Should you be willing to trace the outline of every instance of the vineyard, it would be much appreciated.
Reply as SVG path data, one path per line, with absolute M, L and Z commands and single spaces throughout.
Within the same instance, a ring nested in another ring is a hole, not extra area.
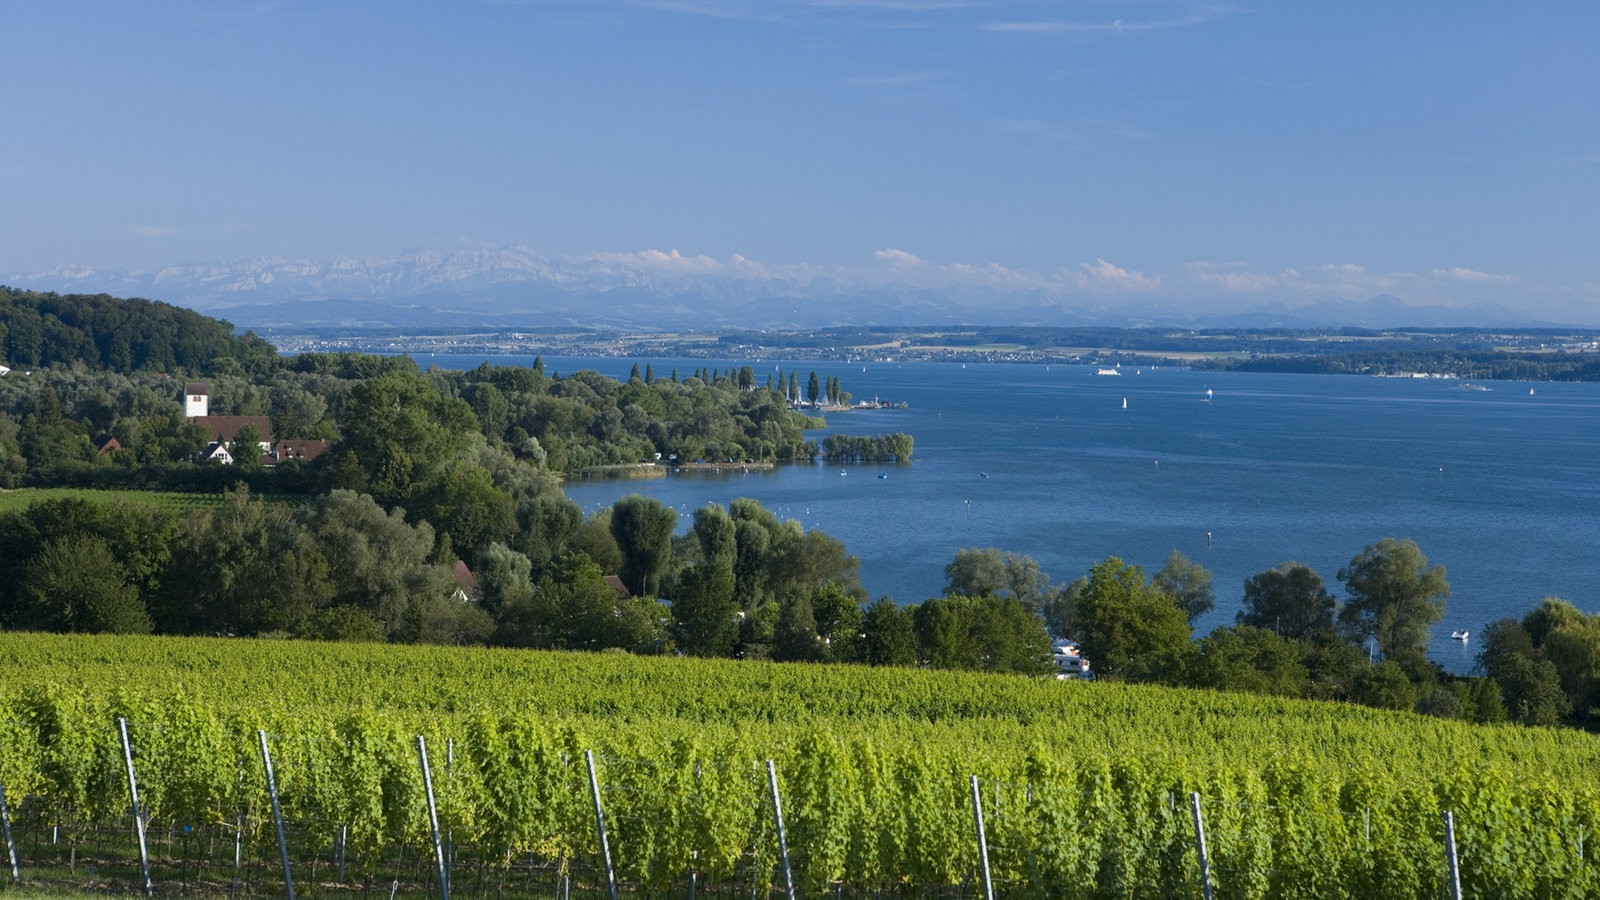
M 648 894 L 784 892 L 791 876 L 799 895 L 906 893 L 981 896 L 984 855 L 998 896 L 1197 897 L 1340 896 L 1443 897 L 1448 878 L 1444 813 L 1450 813 L 1465 896 L 1593 896 L 1600 888 L 1593 844 L 1600 820 L 1600 740 L 1582 733 L 1453 723 L 1356 707 L 1163 689 L 966 674 L 595 655 L 230 640 L 4 635 L 0 635 L 0 771 L 18 873 L 25 884 L 123 892 L 143 886 L 133 814 L 139 814 L 158 890 L 261 895 L 355 893 L 480 896 L 605 892 L 607 854 L 622 890 Z M 1202 882 L 1191 796 L 1203 805 L 1207 882 Z M 275 832 L 274 795 L 285 827 L 281 845 Z M 136 772 L 139 807 L 130 802 L 129 771 Z M 976 809 L 982 808 L 986 842 L 976 839 Z M 425 779 L 418 738 L 431 756 Z
M 32 504 L 46 500 L 74 499 L 98 504 L 121 503 L 142 504 L 177 513 L 220 505 L 222 498 L 220 493 L 204 493 L 84 488 L 30 488 L 14 490 L 0 490 L 0 513 L 24 511 Z

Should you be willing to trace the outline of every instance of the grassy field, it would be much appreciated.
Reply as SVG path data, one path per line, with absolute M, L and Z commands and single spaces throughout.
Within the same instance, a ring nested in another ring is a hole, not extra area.
M 0 490 L 0 512 L 20 511 L 37 501 L 55 499 L 79 499 L 97 503 L 119 502 L 148 505 L 179 512 L 217 505 L 222 501 L 222 494 L 209 494 L 136 490 L 91 489 L 84 488 L 26 488 L 14 490 Z
M 191 510 L 209 508 L 221 504 L 224 496 L 220 493 L 177 492 L 129 489 L 59 488 L 25 488 L 12 490 L 0 490 L 0 513 L 24 510 L 37 501 L 73 498 L 101 504 L 118 503 L 141 504 L 180 513 Z M 305 502 L 305 497 L 273 494 L 251 494 L 269 503 L 296 505 Z

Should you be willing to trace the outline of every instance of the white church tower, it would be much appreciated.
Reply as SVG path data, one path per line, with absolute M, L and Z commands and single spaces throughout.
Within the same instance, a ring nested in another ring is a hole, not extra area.
M 185 418 L 204 417 L 208 415 L 208 400 L 209 388 L 206 383 L 186 383 L 185 388 Z

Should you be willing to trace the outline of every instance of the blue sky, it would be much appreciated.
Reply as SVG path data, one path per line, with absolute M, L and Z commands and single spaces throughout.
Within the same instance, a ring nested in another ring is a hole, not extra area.
M 1151 298 L 1203 308 L 1255 300 L 1361 299 L 1388 292 L 1412 303 L 1495 303 L 1564 321 L 1600 321 L 1600 4 L 1589 2 L 1282 2 L 879 0 L 592 0 L 581 2 L 12 3 L 0 2 L 7 51 L 0 100 L 8 137 L 0 149 L 0 272 L 30 272 L 67 264 L 143 269 L 264 257 L 319 260 L 524 243 L 552 256 L 624 258 L 665 270 L 742 272 L 1054 289 L 1113 302 Z

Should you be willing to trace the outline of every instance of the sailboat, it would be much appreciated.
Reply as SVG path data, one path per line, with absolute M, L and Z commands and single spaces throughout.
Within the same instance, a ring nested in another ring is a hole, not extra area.
M 1204 398 L 1207 402 L 1213 399 L 1213 389 L 1207 388 L 1205 392 Z
M 1128 409 L 1128 404 L 1127 399 L 1125 396 L 1122 400 L 1122 409 Z

